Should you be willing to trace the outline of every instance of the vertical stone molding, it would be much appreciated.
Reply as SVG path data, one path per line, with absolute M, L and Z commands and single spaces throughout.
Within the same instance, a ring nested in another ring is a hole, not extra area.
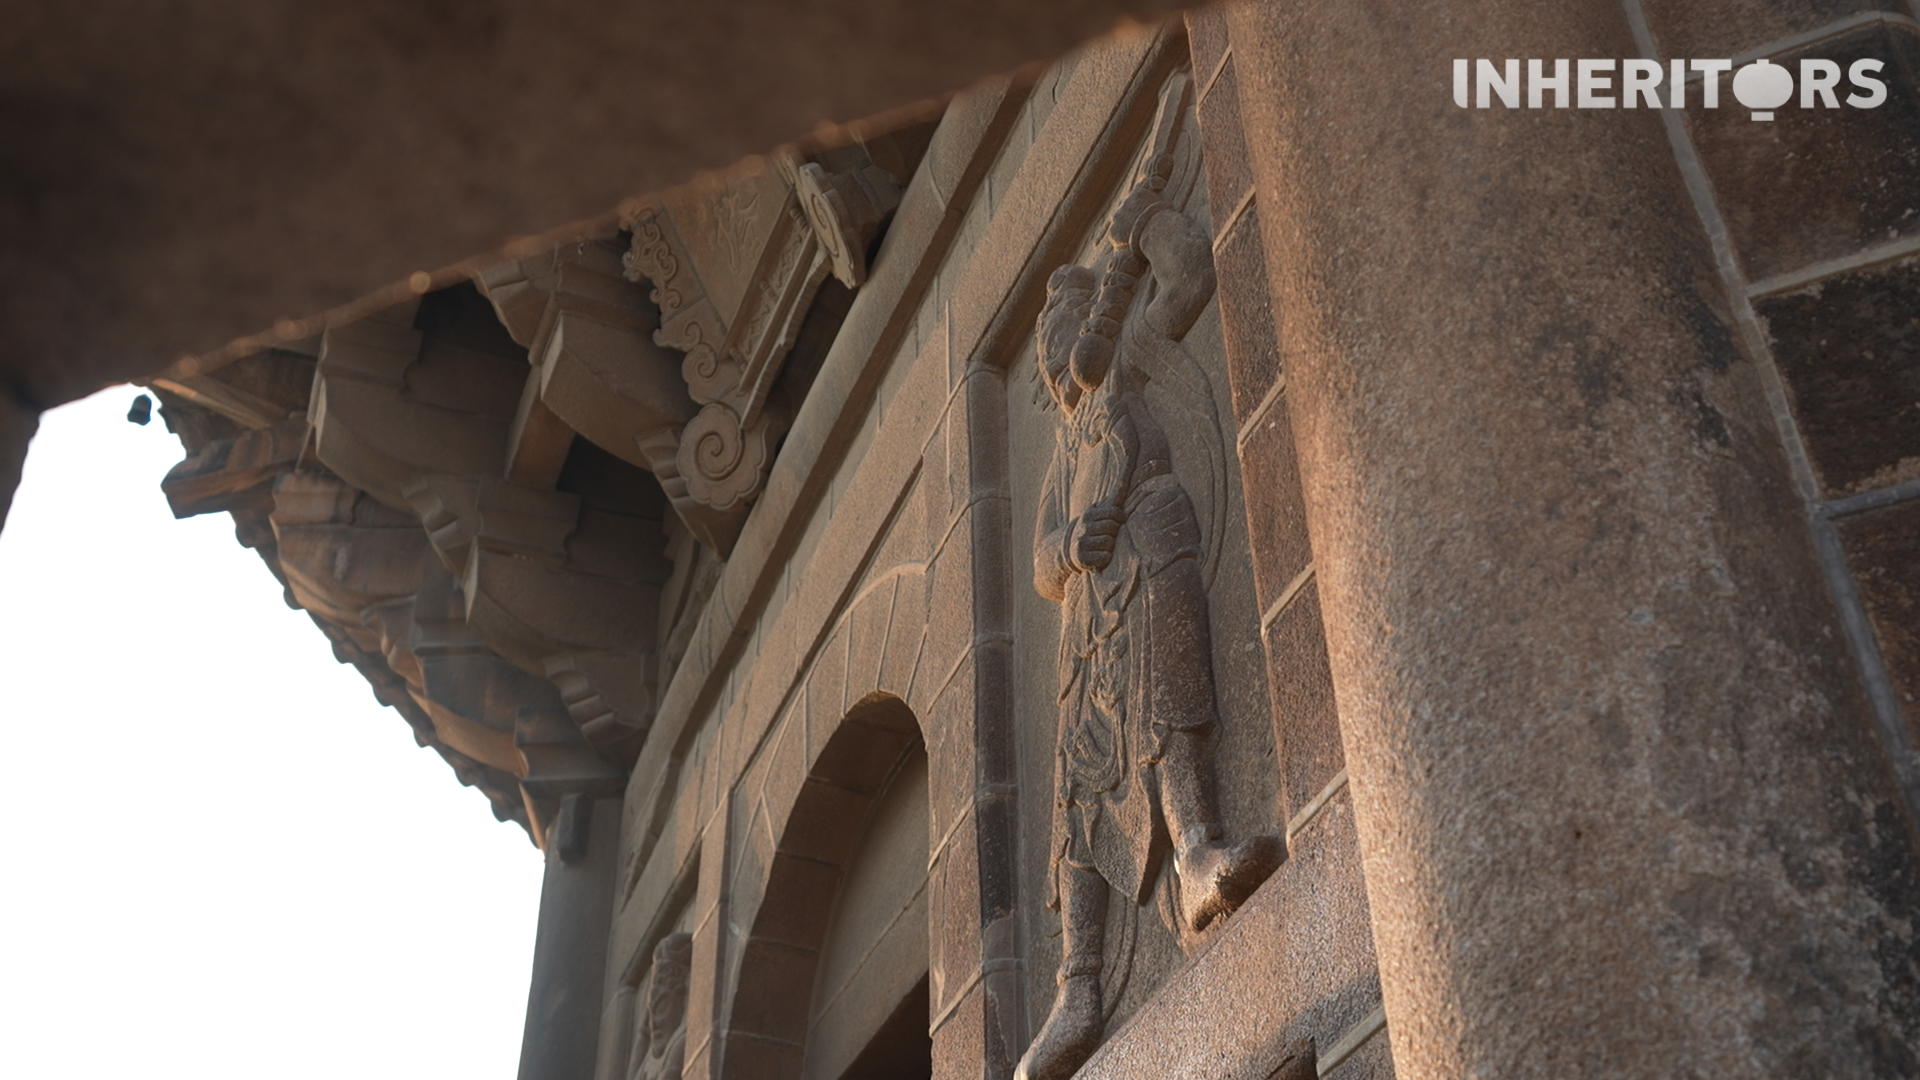
M 571 834 L 548 844 L 529 999 L 518 1080 L 594 1080 L 609 926 L 611 922 L 622 800 L 574 795 L 555 830 Z
M 1627 57 L 1639 52 L 1620 8 L 1501 3 L 1372 10 L 1258 3 L 1230 9 L 1229 23 L 1344 742 L 1354 796 L 1396 1073 L 1405 1080 L 1450 1077 L 1896 1075 L 1913 1071 L 1920 1016 L 1911 927 L 1920 915 L 1914 840 L 1848 655 L 1752 357 L 1735 344 L 1727 297 L 1657 112 L 1458 110 L 1444 90 L 1452 56 Z

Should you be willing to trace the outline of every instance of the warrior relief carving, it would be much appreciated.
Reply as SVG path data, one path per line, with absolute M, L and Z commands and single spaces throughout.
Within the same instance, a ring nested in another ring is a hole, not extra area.
M 1037 332 L 1038 377 L 1059 417 L 1055 451 L 1043 487 L 1033 550 L 1035 589 L 1062 606 L 1051 905 L 1062 913 L 1064 946 L 1053 1010 L 1016 1070 L 1016 1080 L 1063 1080 L 1079 1068 L 1100 1042 L 1109 1005 L 1102 993 L 1103 943 L 1109 902 L 1146 903 L 1171 847 L 1173 910 L 1184 931 L 1197 932 L 1234 911 L 1285 859 L 1284 841 L 1270 834 L 1231 843 L 1224 834 L 1213 778 L 1212 743 L 1218 721 L 1206 585 L 1221 530 L 1195 504 L 1216 511 L 1225 489 L 1205 479 L 1207 468 L 1182 457 L 1220 455 L 1216 414 L 1204 377 L 1180 343 L 1215 289 L 1210 246 L 1202 226 L 1167 202 L 1172 126 L 1164 121 L 1142 175 L 1112 217 L 1093 266 L 1068 265 L 1053 273 Z
M 644 1013 L 638 1025 L 627 1080 L 678 1080 L 684 1069 L 685 1048 L 684 1043 L 692 949 L 691 935 L 679 932 L 668 935 L 655 948 Z

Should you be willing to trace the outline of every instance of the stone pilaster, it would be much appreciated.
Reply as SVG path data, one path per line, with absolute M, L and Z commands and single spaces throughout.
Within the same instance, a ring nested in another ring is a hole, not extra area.
M 1229 14 L 1308 521 L 1354 798 L 1396 1071 L 1402 1077 L 1893 1075 L 1912 1070 L 1920 1029 L 1920 983 L 1911 960 L 1916 897 L 1914 839 L 1844 641 L 1754 360 L 1731 329 L 1729 298 L 1657 112 L 1456 108 L 1449 92 L 1452 57 L 1633 57 L 1640 51 L 1620 6 L 1494 3 L 1462 8 L 1258 4 Z
M 547 832 L 545 845 L 546 867 L 536 941 L 519 1080 L 593 1080 L 596 1061 L 609 926 L 612 918 L 621 800 L 574 795 L 563 797 L 559 817 Z

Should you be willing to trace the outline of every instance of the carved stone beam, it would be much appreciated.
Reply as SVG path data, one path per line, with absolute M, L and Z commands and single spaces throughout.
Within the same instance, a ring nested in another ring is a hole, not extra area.
M 525 367 L 514 359 L 477 353 L 437 341 L 432 347 L 412 324 L 417 302 L 398 306 L 357 323 L 328 329 L 323 340 L 309 413 L 315 432 L 315 453 L 319 461 L 354 486 L 395 509 L 408 509 L 403 491 L 415 477 L 429 473 L 499 473 L 504 468 L 507 437 L 522 389 Z
M 837 155 L 851 160 L 810 161 L 792 153 L 779 158 L 780 169 L 793 187 L 811 228 L 828 255 L 832 274 L 850 289 L 863 285 L 868 273 L 867 252 L 886 218 L 897 208 L 903 196 L 903 187 L 890 172 L 876 164 L 859 148 L 849 148 Z
M 274 426 L 247 431 L 234 438 L 210 443 L 172 468 L 161 484 L 175 518 L 233 510 L 266 497 L 276 479 L 294 466 L 309 435 L 309 425 L 304 415 L 283 418 Z
M 210 375 L 173 378 L 153 378 L 143 384 L 174 394 L 191 403 L 203 407 L 228 418 L 245 428 L 256 429 L 273 427 L 286 419 L 289 409 Z
M 361 492 L 323 473 L 290 472 L 280 475 L 273 488 L 274 509 L 270 518 L 281 566 L 293 598 L 307 611 L 349 630 L 361 647 L 383 652 L 377 632 L 366 630 L 360 613 L 372 608 L 412 599 L 428 570 L 439 572 L 431 550 L 412 517 L 361 498 Z
M 363 650 L 347 637 L 343 628 L 316 616 L 314 622 L 332 644 L 337 661 L 355 667 L 369 682 L 378 701 L 398 711 L 414 730 L 416 744 L 434 750 L 449 766 L 463 785 L 474 787 L 486 795 L 497 819 L 530 825 L 519 777 L 510 771 L 486 764 L 447 746 L 417 696 L 418 676 L 411 685 L 394 672 L 383 657 Z
M 359 649 L 381 653 L 391 670 L 406 681 L 409 695 L 429 717 L 438 740 L 458 753 L 510 774 L 544 792 L 565 781 L 577 781 L 597 792 L 625 774 L 595 754 L 572 721 L 558 690 L 539 673 L 530 673 L 499 655 L 467 617 L 467 604 L 457 580 L 439 562 L 415 520 L 372 502 L 350 487 L 322 474 L 288 473 L 276 485 L 275 531 L 291 590 L 304 607 L 341 628 Z
M 466 621 L 496 649 L 527 670 L 541 672 L 559 686 L 564 701 L 590 742 L 611 761 L 630 766 L 651 723 L 654 704 L 653 661 L 661 585 L 670 572 L 657 522 L 599 510 L 566 493 L 537 490 L 502 478 L 425 477 L 407 492 L 444 562 L 462 578 Z
M 408 310 L 328 332 L 316 376 L 317 457 L 350 481 L 379 485 L 369 493 L 416 516 L 443 567 L 460 583 L 463 625 L 493 654 L 532 676 L 604 670 L 611 656 L 651 669 L 663 564 L 658 522 L 589 506 L 577 496 L 554 490 L 567 458 L 574 430 L 547 402 L 607 398 L 605 379 L 597 392 L 565 381 L 586 378 L 561 343 L 624 319 L 615 302 L 636 292 L 624 279 L 594 271 L 590 244 L 571 250 L 589 263 L 560 265 L 552 275 L 553 294 L 533 335 L 550 342 L 544 364 L 529 370 L 525 357 L 472 352 L 416 330 Z M 580 719 L 608 761 L 628 765 L 652 717 L 652 688 L 610 678 L 590 693 L 568 678 L 570 697 L 599 699 Z M 539 699 L 566 717 L 569 702 L 547 685 Z M 461 751 L 493 764 L 501 755 L 449 739 Z M 613 251 L 600 247 L 600 270 L 618 267 Z M 513 731 L 510 717 L 494 717 L 494 731 Z M 684 391 L 669 372 L 669 385 L 685 401 Z
M 624 780 L 624 766 L 609 763 L 593 750 L 571 718 L 556 688 L 541 676 L 529 673 L 493 652 L 467 620 L 465 600 L 450 577 L 446 576 L 423 590 L 416 601 L 412 645 L 423 672 L 424 696 L 436 726 L 459 734 L 447 742 L 463 752 L 494 765 L 501 761 L 521 780 L 537 835 L 543 828 L 538 801 L 555 799 L 569 791 L 617 791 Z M 471 739 L 473 749 L 461 744 Z
M 624 460 L 653 472 L 684 521 L 701 536 L 725 535 L 738 529 L 722 512 L 689 497 L 680 466 L 680 431 L 698 410 L 683 379 L 679 355 L 656 342 L 660 313 L 622 273 L 619 253 L 610 241 L 566 245 L 533 259 L 492 268 L 475 277 L 516 339 L 524 334 L 534 365 L 516 423 L 509 476 L 531 481 L 538 470 L 518 463 L 537 457 L 526 449 L 550 417 Z
M 466 756 L 518 776 L 525 770 L 512 741 L 511 716 L 503 727 L 493 727 L 447 690 L 448 679 L 429 680 L 429 673 L 439 654 L 419 647 L 423 635 L 435 645 L 449 633 L 439 626 L 447 595 L 457 596 L 452 577 L 438 563 L 415 520 L 362 497 L 360 492 L 323 473 L 287 473 L 276 485 L 272 522 L 290 592 L 304 609 L 338 628 L 357 649 L 383 657 L 389 669 L 406 682 L 408 697 L 427 714 L 439 741 Z M 494 664 L 502 663 L 461 625 L 453 633 L 459 641 L 447 652 L 482 654 Z

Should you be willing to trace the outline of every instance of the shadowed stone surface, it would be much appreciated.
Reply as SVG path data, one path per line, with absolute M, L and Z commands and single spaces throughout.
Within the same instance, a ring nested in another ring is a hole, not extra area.
M 1812 462 L 1829 498 L 1920 478 L 1920 302 L 1920 259 L 1908 259 L 1825 280 L 1802 291 L 1756 301 L 1755 310 L 1766 322 Z
M 11 4 L 0 38 L 0 284 L 0 321 L 12 340 L 0 378 L 42 409 L 274 325 L 352 301 L 380 286 L 615 207 L 616 203 L 804 136 L 821 122 L 849 122 L 952 91 L 986 75 L 1060 53 L 1130 15 L 1152 18 L 1171 6 L 1154 0 L 977 5 L 761 0 L 685 5 L 579 0 L 529 6 L 496 0 L 413 3 L 196 0 L 164 6 L 130 0 L 80 9 L 50 0 Z
M 1775 57 L 1797 75 L 1801 57 L 1832 59 L 1844 73 L 1835 96 L 1840 108 L 1802 109 L 1797 95 L 1768 122 L 1755 122 L 1731 95 L 1730 81 L 1723 75 L 1721 108 L 1703 109 L 1697 87 L 1692 88 L 1686 115 L 1744 273 L 1755 281 L 1920 233 L 1920 84 L 1920 32 L 1910 27 L 1873 25 Z M 1887 66 L 1874 76 L 1886 83 L 1887 99 L 1872 110 L 1848 107 L 1845 98 L 1856 92 L 1844 74 L 1860 58 L 1879 58 Z
M 1791 36 L 1813 32 L 1845 18 L 1877 12 L 1911 15 L 1910 6 L 1900 0 L 1643 0 L 1646 13 L 1663 55 L 1693 58 L 1732 57 Z M 1635 51 L 1616 55 L 1633 57 Z
M 1920 742 L 1920 502 L 1909 502 L 1844 519 L 1839 526 L 1851 565 L 1860 582 L 1864 602 L 1875 629 L 1881 651 L 1900 696 L 1901 703 L 1916 742 Z

